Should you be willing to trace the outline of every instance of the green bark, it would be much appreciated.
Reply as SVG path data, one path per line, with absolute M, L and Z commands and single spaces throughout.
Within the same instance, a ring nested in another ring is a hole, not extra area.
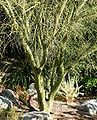
M 43 80 L 43 76 L 39 74 L 38 76 L 36 73 L 35 78 L 35 87 L 37 91 L 38 95 L 38 100 L 39 106 L 41 111 L 44 111 L 46 105 L 45 102 L 45 92 L 44 87 L 43 83 L 44 85 Z

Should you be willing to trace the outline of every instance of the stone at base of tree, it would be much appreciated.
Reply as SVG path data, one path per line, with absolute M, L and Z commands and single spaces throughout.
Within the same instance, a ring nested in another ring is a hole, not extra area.
M 79 106 L 79 110 L 86 112 L 87 112 L 91 115 L 96 115 L 97 113 L 97 100 L 96 99 L 92 99 L 90 100 L 86 100 L 83 104 Z
M 40 112 L 38 111 L 34 111 L 32 112 L 24 113 L 22 117 L 23 119 L 24 120 L 51 120 L 49 118 L 49 114 L 45 112 L 41 111 Z
M 18 100 L 16 99 L 16 97 L 13 91 L 9 89 L 5 89 L 0 92 L 0 96 L 2 96 L 3 98 L 5 98 L 4 100 L 6 99 L 7 100 L 14 104 L 15 106 L 20 107 L 20 105 L 19 105 Z M 3 100 L 3 99 L 2 100 Z
M 34 98 L 37 98 L 37 92 L 34 86 L 34 83 L 31 83 L 29 86 L 28 90 L 28 94 Z
M 8 99 L 2 96 L 0 96 L 0 108 L 5 109 L 9 109 L 13 107 L 13 103 Z

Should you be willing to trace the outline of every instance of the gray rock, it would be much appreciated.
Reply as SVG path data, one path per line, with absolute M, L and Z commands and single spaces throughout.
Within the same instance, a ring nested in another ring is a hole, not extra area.
M 42 112 L 37 111 L 33 111 L 33 112 L 24 113 L 22 117 L 23 119 L 24 120 L 49 120 L 49 114 L 45 112 L 41 111 Z
M 13 91 L 9 89 L 4 89 L 4 91 L 3 89 L 1 93 L 0 91 L 0 95 L 7 99 L 11 101 L 15 106 L 20 107 L 20 106 L 17 100 Z
M 13 107 L 13 103 L 8 99 L 2 96 L 0 96 L 0 108 L 6 109 L 10 108 L 9 109 Z
M 96 115 L 97 113 L 97 100 L 96 99 L 93 99 L 85 101 L 82 105 L 79 106 L 79 110 L 86 112 L 87 112 L 91 115 Z
M 28 93 L 29 95 L 35 97 L 33 98 L 37 98 L 37 92 L 34 86 L 34 83 L 31 83 L 28 89 Z

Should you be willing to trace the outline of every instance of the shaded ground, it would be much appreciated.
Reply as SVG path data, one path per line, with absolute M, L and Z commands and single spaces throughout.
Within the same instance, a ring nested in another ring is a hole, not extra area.
M 77 102 L 73 102 L 72 104 L 67 105 L 67 103 L 65 102 L 55 101 L 52 111 L 53 115 L 52 113 L 53 119 L 54 120 L 97 120 L 97 116 L 91 116 L 86 112 L 80 111 L 79 112 L 78 107 L 80 104 L 77 100 Z
M 80 97 L 79 99 L 74 102 L 70 103 L 66 104 L 68 103 L 63 99 L 64 100 L 60 99 L 62 100 L 55 100 L 51 113 L 51 114 L 53 118 L 53 120 L 97 120 L 97 116 L 92 116 L 90 115 L 86 112 L 81 111 L 78 109 L 80 104 L 87 100 L 91 99 L 93 98 L 87 97 Z M 34 100 L 32 103 L 32 106 L 37 107 L 37 105 Z
M 87 100 L 92 99 L 94 98 L 92 97 L 81 97 L 79 98 L 75 102 L 69 103 L 67 104 L 66 100 L 65 100 L 61 98 L 57 100 L 55 100 L 51 113 L 51 114 L 53 118 L 53 120 L 97 120 L 97 116 L 92 116 L 90 115 L 86 112 L 81 111 L 78 109 L 80 104 Z M 37 102 L 32 100 L 33 101 L 29 104 L 33 104 L 30 106 L 34 106 L 34 108 L 37 108 Z

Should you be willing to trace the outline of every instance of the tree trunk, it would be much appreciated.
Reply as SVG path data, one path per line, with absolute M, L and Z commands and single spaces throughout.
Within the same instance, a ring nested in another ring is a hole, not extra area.
M 44 111 L 45 107 L 45 95 L 44 84 L 43 86 L 44 82 L 43 84 L 43 78 L 41 74 L 39 74 L 37 75 L 36 73 L 35 78 L 35 87 L 37 91 L 38 95 L 38 100 L 39 106 L 41 111 Z
M 38 99 L 39 107 L 40 111 L 44 111 L 48 113 L 52 112 L 51 111 L 51 109 L 53 105 L 55 94 L 52 98 L 51 96 L 47 101 L 44 87 L 43 78 L 41 74 L 37 75 L 35 77 L 35 87 L 37 91 L 38 95 Z

